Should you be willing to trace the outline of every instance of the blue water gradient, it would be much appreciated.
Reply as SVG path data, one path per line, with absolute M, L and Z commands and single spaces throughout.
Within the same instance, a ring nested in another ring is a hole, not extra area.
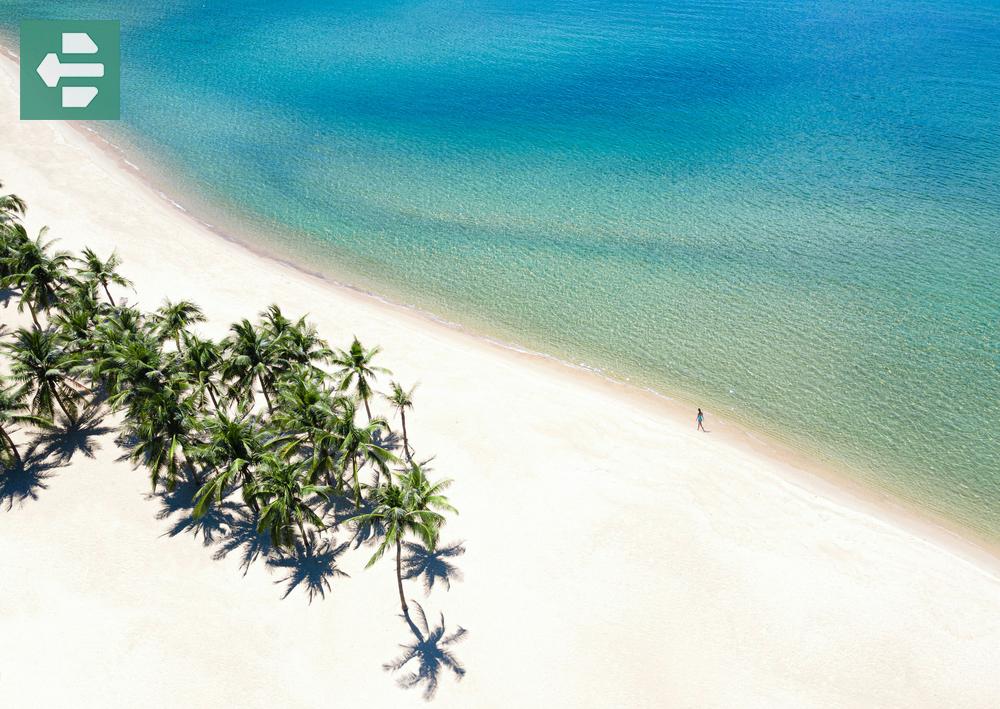
M 324 268 L 350 281 L 492 334 L 701 404 L 851 471 L 862 479 L 1000 539 L 1000 7 L 994 0 L 808 2 L 576 0 L 200 2 L 13 1 L 0 5 L 0 26 L 11 30 L 25 17 L 119 18 L 123 29 L 123 122 L 101 128 L 166 166 L 186 203 L 253 234 L 271 248 Z

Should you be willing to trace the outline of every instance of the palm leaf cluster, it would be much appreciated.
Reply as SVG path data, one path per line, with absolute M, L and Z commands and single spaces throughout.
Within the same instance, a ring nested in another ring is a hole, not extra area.
M 122 416 L 121 442 L 129 448 L 132 461 L 148 470 L 152 487 L 173 490 L 180 479 L 196 486 L 193 514 L 198 517 L 223 500 L 238 499 L 257 520 L 257 530 L 283 551 L 301 546 L 310 554 L 313 535 L 338 522 L 323 502 L 341 494 L 358 510 L 350 524 L 383 531 L 371 564 L 394 546 L 401 605 L 408 611 L 402 588 L 401 543 L 410 536 L 433 550 L 446 511 L 454 511 L 442 493 L 451 481 L 430 482 L 424 465 L 414 461 L 404 418 L 402 455 L 398 455 L 389 420 L 371 413 L 378 377 L 389 372 L 375 364 L 378 348 L 365 348 L 356 337 L 346 350 L 332 350 L 306 318 L 287 318 L 276 304 L 252 319 L 233 323 L 224 339 L 212 340 L 193 330 L 206 317 L 190 300 L 167 301 L 154 312 L 144 312 L 111 292 L 130 287 L 115 253 L 104 259 L 89 248 L 78 255 L 56 250 L 44 232 L 31 239 L 20 220 L 26 205 L 14 195 L 0 196 L 0 285 L 31 313 L 33 327 L 16 329 L 0 342 L 10 377 L 0 380 L 0 458 L 8 468 L 22 464 L 10 426 L 52 427 L 60 416 L 72 425 L 84 405 L 105 405 Z M 385 398 L 403 417 L 412 406 L 412 393 L 393 381 Z

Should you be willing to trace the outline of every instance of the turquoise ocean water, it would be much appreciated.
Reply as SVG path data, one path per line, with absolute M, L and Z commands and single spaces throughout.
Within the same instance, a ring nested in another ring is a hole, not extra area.
M 761 2 L 757 1 L 524 0 L 311 2 L 137 2 L 7 0 L 0 5 L 0 27 L 10 35 L 22 18 L 120 18 L 123 30 L 123 120 L 99 130 L 162 165 L 188 208 L 339 278 L 503 339 L 695 402 L 846 470 L 861 479 L 1000 540 L 1000 6 L 994 0 Z

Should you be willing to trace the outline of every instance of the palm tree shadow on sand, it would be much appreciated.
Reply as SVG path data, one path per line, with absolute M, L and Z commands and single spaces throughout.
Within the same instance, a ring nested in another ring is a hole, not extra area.
M 40 432 L 33 441 L 42 447 L 45 455 L 53 455 L 60 464 L 68 464 L 77 452 L 92 460 L 100 446 L 94 439 L 114 431 L 114 427 L 102 425 L 105 415 L 100 404 L 89 406 L 82 411 L 74 423 L 64 419 L 64 427 Z
M 397 679 L 398 686 L 407 689 L 423 686 L 423 699 L 430 701 L 436 695 L 442 671 L 446 669 L 451 671 L 457 680 L 461 680 L 467 671 L 449 647 L 462 641 L 468 632 L 461 625 L 452 633 L 447 633 L 444 615 L 440 613 L 440 624 L 431 628 L 421 605 L 415 601 L 411 603 L 415 609 L 416 622 L 407 614 L 403 616 L 415 638 L 415 642 L 400 645 L 404 652 L 394 660 L 384 664 L 383 668 L 389 672 L 399 672 L 405 669 L 411 662 L 416 661 L 416 668 L 408 671 Z
M 449 561 L 465 553 L 465 542 L 456 542 L 447 546 L 438 546 L 432 551 L 423 545 L 412 542 L 403 542 L 403 550 L 407 553 L 403 560 L 403 579 L 415 579 L 422 578 L 424 583 L 424 594 L 429 596 L 436 583 L 444 586 L 446 591 L 451 591 L 451 581 L 462 581 L 462 570 Z
M 273 550 L 269 534 L 266 530 L 258 531 L 258 517 L 242 507 L 238 514 L 231 520 L 228 536 L 221 540 L 219 549 L 215 553 L 212 558 L 218 561 L 228 557 L 231 553 L 239 551 L 241 556 L 240 566 L 245 576 L 252 564 L 260 557 L 269 558 Z
M 330 579 L 350 576 L 337 567 L 337 560 L 350 546 L 350 541 L 335 546 L 333 540 L 323 540 L 310 550 L 306 550 L 303 546 L 297 545 L 294 552 L 281 556 L 271 555 L 266 562 L 270 568 L 287 570 L 287 575 L 274 583 L 288 583 L 283 598 L 287 598 L 296 588 L 302 586 L 308 597 L 310 604 L 317 595 L 324 599 L 327 591 L 331 590 Z
M 175 537 L 181 534 L 190 533 L 196 538 L 200 537 L 203 545 L 208 546 L 224 541 L 232 528 L 234 520 L 241 510 L 239 506 L 231 500 L 223 500 L 220 504 L 211 506 L 201 517 L 194 517 L 194 496 L 199 490 L 191 481 L 178 482 L 176 487 L 171 491 L 150 493 L 146 498 L 160 500 L 160 509 L 155 518 L 162 520 L 170 520 L 174 523 L 163 535 Z M 181 516 L 171 520 L 178 512 Z
M 40 492 L 48 488 L 46 481 L 55 475 L 52 471 L 65 466 L 69 463 L 58 458 L 53 459 L 45 449 L 34 442 L 22 455 L 22 465 L 5 467 L 0 472 L 0 509 L 11 510 L 22 507 L 26 500 L 37 500 Z

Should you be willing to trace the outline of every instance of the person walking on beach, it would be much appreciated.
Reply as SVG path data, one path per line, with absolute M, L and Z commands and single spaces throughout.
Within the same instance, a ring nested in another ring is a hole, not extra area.
M 707 432 L 703 425 L 704 415 L 701 409 L 699 407 L 696 418 L 697 424 L 697 430 L 699 430 Z

